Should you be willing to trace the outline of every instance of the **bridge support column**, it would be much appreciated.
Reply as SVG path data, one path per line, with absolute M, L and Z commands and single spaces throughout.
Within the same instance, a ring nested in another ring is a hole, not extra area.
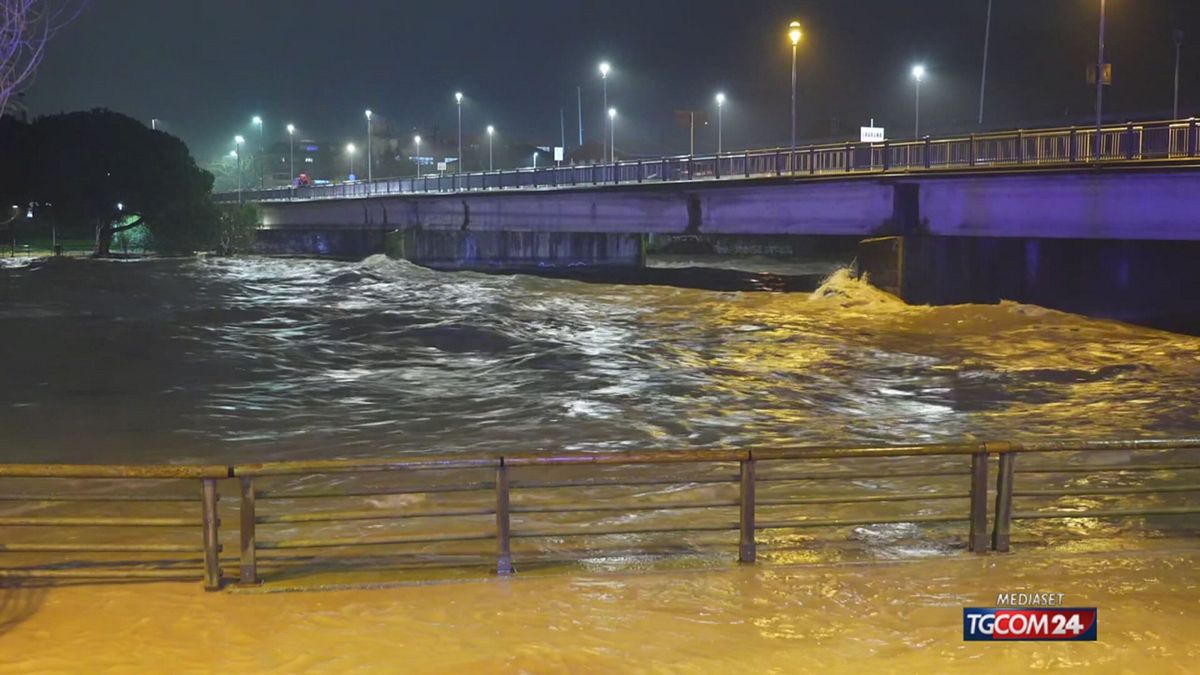
M 640 267 L 644 265 L 644 252 L 641 234 L 535 231 L 490 231 L 434 230 L 412 228 L 388 233 L 386 249 L 388 255 L 436 269 L 520 272 L 571 268 Z
M 1189 333 L 1200 333 L 1200 295 L 1181 291 L 1200 287 L 1200 241 L 1121 240 L 911 235 L 870 239 L 859 243 L 858 267 L 874 285 L 912 304 L 943 305 L 971 303 L 996 303 L 1007 299 L 1101 318 L 1109 318 Z

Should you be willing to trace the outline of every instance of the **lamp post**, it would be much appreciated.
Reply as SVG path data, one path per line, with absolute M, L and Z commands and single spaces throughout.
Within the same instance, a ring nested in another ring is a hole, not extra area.
M 252 123 L 258 128 L 259 136 L 259 141 L 258 151 L 256 159 L 260 170 L 260 189 L 265 188 L 265 168 L 262 161 L 264 148 L 263 145 L 263 130 L 264 126 L 262 117 L 257 115 L 252 118 Z
M 1184 34 L 1182 30 L 1177 30 L 1173 33 L 1176 55 L 1175 61 L 1174 90 L 1173 119 L 1179 119 L 1179 100 L 1180 78 L 1181 49 L 1183 42 Z
M 416 148 L 416 154 L 414 158 L 415 170 L 416 170 L 415 177 L 420 177 L 420 170 L 421 158 L 420 153 L 421 137 L 417 135 L 413 137 Z
M 244 136 L 238 135 L 234 137 L 235 145 L 235 154 L 238 183 L 238 201 L 240 205 L 243 201 L 242 196 L 242 175 L 241 148 L 245 141 Z
M 726 98 L 724 93 L 718 93 L 716 96 L 716 101 L 718 109 L 718 155 L 722 154 L 723 146 L 723 106 Z
M 349 161 L 350 171 L 349 176 L 352 181 L 355 178 L 354 165 L 354 159 L 356 151 L 356 147 L 353 143 L 349 143 L 346 147 L 346 152 L 349 157 Z
M 921 84 L 926 74 L 926 70 L 923 64 L 918 64 L 912 67 L 911 74 L 915 84 L 915 105 L 914 128 L 914 138 L 920 138 L 920 129 L 919 125 L 920 121 L 920 90 Z
M 1100 7 L 1099 35 L 1098 40 L 1098 55 L 1096 73 L 1096 127 L 1094 143 L 1094 157 L 1097 162 L 1100 160 L 1102 151 L 1102 110 L 1103 98 L 1105 47 L 1104 41 L 1105 36 L 1106 1 L 1101 0 Z
M 538 153 L 535 149 L 532 156 L 533 164 L 533 169 L 537 169 L 537 163 Z
M 797 95 L 796 91 L 797 85 L 797 47 L 802 35 L 801 27 L 799 21 L 792 21 L 789 25 L 788 36 L 792 45 L 791 93 L 791 156 L 790 161 L 794 161 L 794 157 L 796 145 L 796 101 Z
M 983 59 L 980 90 L 980 97 L 978 119 L 979 126 L 983 124 L 987 74 L 992 13 L 992 0 L 988 0 L 986 24 L 985 25 L 985 35 L 983 49 Z
M 489 148 L 489 171 L 493 171 L 493 139 L 495 130 L 493 125 L 488 125 L 486 131 L 487 131 Z
M 367 154 L 368 176 L 368 182 L 373 181 L 373 166 L 372 143 L 372 121 L 373 115 L 371 110 L 367 109 L 365 112 L 367 123 Z
M 289 185 L 294 188 L 295 184 L 294 157 L 294 136 L 296 129 L 295 125 L 289 123 L 287 126 L 287 131 L 289 135 L 289 158 L 290 180 Z
M 617 110 L 614 108 L 608 108 L 608 123 L 610 134 L 609 139 L 610 159 L 610 163 L 615 164 L 615 121 L 617 114 Z
M 599 63 L 599 70 L 602 77 L 603 99 L 603 110 L 609 111 L 607 99 L 607 76 L 611 69 L 610 65 L 607 61 Z M 605 148 L 603 146 L 608 139 L 606 138 L 602 138 L 602 154 L 601 159 L 608 153 L 604 152 Z M 611 135 L 611 128 L 610 132 L 607 136 Z
M 464 161 L 463 158 L 462 133 L 462 106 L 463 94 L 460 92 L 456 92 L 455 95 L 458 117 L 458 154 L 456 166 L 456 172 L 461 174 Z

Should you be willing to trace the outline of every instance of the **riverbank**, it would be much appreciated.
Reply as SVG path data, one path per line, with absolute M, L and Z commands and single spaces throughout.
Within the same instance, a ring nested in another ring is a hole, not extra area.
M 176 672 L 324 672 L 495 673 L 524 672 L 820 673 L 985 671 L 1014 673 L 1062 667 L 1104 672 L 1189 673 L 1200 654 L 1200 592 L 1194 584 L 1200 549 L 1077 554 L 1061 551 L 924 559 L 905 563 L 831 566 L 759 566 L 685 572 L 567 575 L 363 590 L 266 594 L 204 594 L 196 584 L 86 586 L 45 589 L 0 589 L 0 673 L 91 672 L 147 672 L 169 667 Z M 967 643 L 962 640 L 962 607 L 993 605 L 999 592 L 1062 592 L 1068 605 L 1099 607 L 1099 640 L 1093 643 Z

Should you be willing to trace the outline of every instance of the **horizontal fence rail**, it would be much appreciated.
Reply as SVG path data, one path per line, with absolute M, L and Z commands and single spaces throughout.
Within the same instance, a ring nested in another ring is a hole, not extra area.
M 891 526 L 937 528 L 970 552 L 1009 551 L 1014 527 L 1039 537 L 1039 522 L 1186 517 L 1193 528 L 1200 510 L 1200 453 L 1200 438 L 1104 441 L 979 442 L 871 447 L 780 447 L 738 450 L 645 451 L 628 453 L 296 461 L 210 466 L 0 465 L 0 528 L 48 533 L 126 529 L 140 534 L 117 541 L 1 538 L 0 553 L 52 556 L 51 564 L 0 565 L 0 579 L 177 578 L 199 574 L 210 591 L 222 587 L 219 487 L 234 485 L 237 492 L 238 581 L 242 584 L 260 583 L 265 568 L 287 572 L 288 556 L 371 563 L 397 546 L 430 556 L 445 546 L 461 564 L 487 564 L 500 575 L 511 574 L 523 559 L 531 564 L 548 555 L 576 555 L 581 541 L 588 556 L 644 554 L 664 537 L 673 550 L 728 546 L 744 564 L 756 562 L 762 545 L 772 549 L 811 537 L 808 532 Z M 105 554 L 193 554 L 202 566 L 113 567 L 61 556 Z M 146 487 L 166 484 L 199 486 L 198 495 Z M 144 511 L 103 515 L 91 509 L 138 507 Z M 184 533 L 191 541 L 154 537 L 156 531 Z M 44 481 L 72 480 L 58 491 Z M 94 482 L 104 489 L 80 488 Z
M 860 143 L 849 142 L 753 150 L 712 155 L 684 155 L 603 163 L 431 175 L 222 193 L 214 196 L 221 202 L 347 199 L 402 194 L 446 193 L 519 189 L 555 189 L 670 182 L 728 180 L 758 178 L 936 171 L 961 171 L 1029 167 L 1056 167 L 1121 162 L 1167 162 L 1196 159 L 1198 152 L 1198 126 L 1196 118 L 1179 120 L 1153 121 L 1102 126 L 1100 146 L 1095 143 L 1097 131 L 1094 127 L 1066 127 L 992 132 L 944 138 L 925 137 L 913 140 Z

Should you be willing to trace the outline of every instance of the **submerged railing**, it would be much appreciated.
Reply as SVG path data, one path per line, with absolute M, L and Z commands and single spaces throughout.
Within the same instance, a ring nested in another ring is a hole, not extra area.
M 326 185 L 221 193 L 215 199 L 226 202 L 340 199 L 398 194 L 585 187 L 590 186 L 796 176 L 937 171 L 965 171 L 1001 168 L 1070 166 L 1119 162 L 1165 162 L 1197 158 L 1200 135 L 1196 118 L 1180 120 L 1154 121 L 1092 127 L 1066 127 L 1016 130 L 876 143 L 848 142 L 703 155 L 681 155 L 604 163 L 430 175 L 348 182 Z
M 215 466 L 0 465 L 0 479 L 25 485 L 45 479 L 117 482 L 121 491 L 3 492 L 0 503 L 56 508 L 76 503 L 144 504 L 159 510 L 172 502 L 199 506 L 199 513 L 168 515 L 0 515 L 0 528 L 35 528 L 53 533 L 100 528 L 129 528 L 137 537 L 119 542 L 17 541 L 5 536 L 0 553 L 54 555 L 52 560 L 11 567 L 0 560 L 0 579 L 203 578 L 207 590 L 222 587 L 219 486 L 237 481 L 239 554 L 235 560 L 240 584 L 258 584 L 264 562 L 286 573 L 287 559 L 260 560 L 260 553 L 335 550 L 325 561 L 351 561 L 355 550 L 490 542 L 492 552 L 454 549 L 451 554 L 475 563 L 489 559 L 498 574 L 510 574 L 521 560 L 537 561 L 535 552 L 514 552 L 514 543 L 537 539 L 557 546 L 570 539 L 618 537 L 636 553 L 650 549 L 643 536 L 660 535 L 679 545 L 690 537 L 736 533 L 737 560 L 755 563 L 760 545 L 773 543 L 781 533 L 898 524 L 952 528 L 970 552 L 1009 551 L 1016 522 L 1071 519 L 1113 519 L 1200 515 L 1200 453 L 1200 438 L 1115 441 L 992 442 L 843 448 L 807 447 L 499 457 L 297 461 Z M 200 567 L 106 558 L 62 559 L 62 554 L 195 554 Z M 190 496 L 144 489 L 152 481 L 199 483 L 199 493 Z M 1152 503 L 1114 507 L 1060 502 L 1080 497 L 1092 502 L 1118 496 L 1126 499 L 1153 498 Z M 159 528 L 197 538 L 189 543 L 141 534 Z M 370 520 L 370 532 L 340 533 L 337 525 Z M 1145 478 L 1164 474 L 1195 476 L 1172 483 L 1145 483 Z M 369 477 L 349 487 L 327 479 L 346 474 Z M 858 511 L 832 517 L 811 511 L 834 506 Z M 1040 477 L 1077 482 L 1078 486 L 1036 485 Z M 1115 463 L 1092 463 L 1117 451 L 1131 454 Z M 1024 499 L 1060 501 L 1026 508 Z M 1084 463 L 1055 463 L 1067 452 Z M 1114 479 L 1133 476 L 1141 482 L 1113 485 Z M 332 484 L 309 487 L 315 477 L 324 477 Z M 663 488 L 657 495 L 637 494 L 646 487 Z M 551 496 L 575 489 L 571 500 Z M 836 486 L 844 491 L 832 494 L 819 486 Z M 989 492 L 993 464 L 996 488 Z M 297 535 L 278 528 L 305 529 Z M 764 542 L 763 531 L 778 533 Z

